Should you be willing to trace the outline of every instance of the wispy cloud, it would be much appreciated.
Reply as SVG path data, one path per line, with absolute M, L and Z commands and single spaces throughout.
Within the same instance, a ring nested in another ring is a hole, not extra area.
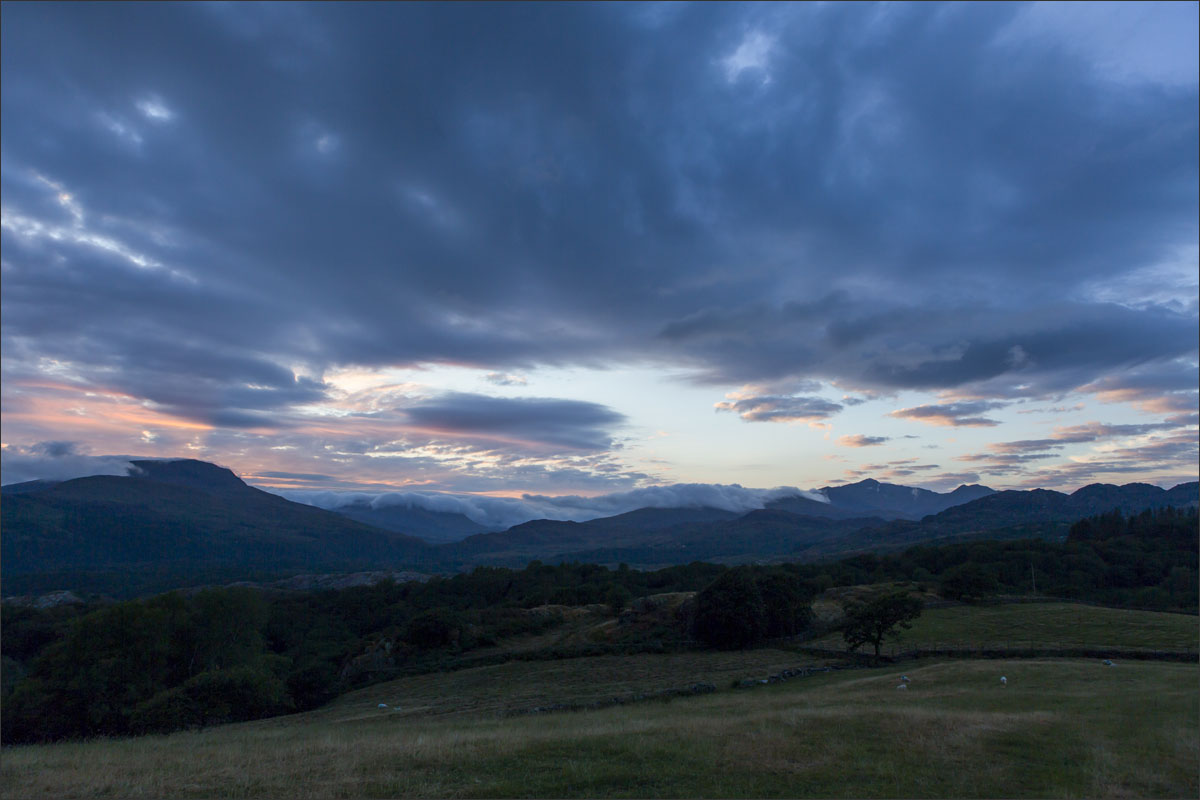
M 751 422 L 819 422 L 833 416 L 843 409 L 843 405 L 814 396 L 780 395 L 748 395 L 741 392 L 727 394 L 727 400 L 716 403 L 714 407 L 718 411 L 726 411 L 738 414 L 743 420 Z
M 1006 403 L 977 401 L 942 404 L 931 404 L 901 409 L 891 412 L 889 416 L 901 419 L 910 419 L 932 425 L 956 427 L 991 427 L 1001 424 L 996 420 L 981 415 L 986 412 L 1005 407 Z
M 840 446 L 847 447 L 858 448 L 874 446 L 878 446 L 890 441 L 890 437 L 878 436 L 868 436 L 860 434 L 842 436 L 838 438 L 837 442 Z

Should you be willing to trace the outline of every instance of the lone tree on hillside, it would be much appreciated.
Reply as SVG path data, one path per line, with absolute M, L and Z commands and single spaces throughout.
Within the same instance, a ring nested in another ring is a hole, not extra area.
M 920 616 L 923 608 L 923 602 L 905 592 L 896 592 L 879 596 L 867 602 L 850 603 L 845 606 L 846 619 L 843 629 L 843 638 L 851 651 L 867 643 L 874 645 L 874 657 L 878 660 L 883 639 L 899 637 L 900 629 L 911 629 L 911 621 Z

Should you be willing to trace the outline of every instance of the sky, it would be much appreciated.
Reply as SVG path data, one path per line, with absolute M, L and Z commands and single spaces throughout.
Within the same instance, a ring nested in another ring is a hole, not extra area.
M 1094 482 L 1172 485 L 1198 477 L 1198 3 L 1029 4 L 4 3 L 0 33 L 2 236 L 2 481 L 123 473 L 130 458 L 199 458 L 229 467 L 253 484 L 302 498 L 337 491 L 598 505 L 683 485 L 700 492 L 824 487 L 868 478 L 943 491 L 961 484 L 1069 490 Z

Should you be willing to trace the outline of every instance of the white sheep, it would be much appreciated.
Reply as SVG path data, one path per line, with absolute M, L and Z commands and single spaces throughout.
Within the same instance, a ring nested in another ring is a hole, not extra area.
M 900 679 L 903 683 L 909 683 L 910 681 L 909 677 L 907 675 L 903 675 Z
M 1002 676 L 1000 679 L 1001 684 L 1005 686 L 1006 686 L 1007 682 L 1007 680 L 1006 676 Z
M 900 683 L 896 688 L 899 690 L 907 690 L 909 686 L 905 683 Z
M 388 708 L 389 706 L 385 703 L 379 703 L 377 706 L 378 709 L 384 710 Z

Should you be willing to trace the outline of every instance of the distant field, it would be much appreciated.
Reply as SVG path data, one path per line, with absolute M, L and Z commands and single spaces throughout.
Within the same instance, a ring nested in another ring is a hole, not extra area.
M 830 662 L 777 649 L 766 648 L 746 651 L 599 656 L 564 660 L 521 662 L 407 677 L 352 692 L 310 715 L 337 721 L 379 716 L 378 703 L 401 707 L 394 715 L 404 717 L 450 714 L 498 714 L 554 704 L 590 703 L 618 696 L 623 697 L 706 682 L 724 690 L 736 679 L 763 678 L 788 668 L 826 664 Z
M 5 797 L 460 797 L 1195 797 L 1200 790 L 1200 698 L 1196 665 L 1150 662 L 1105 667 L 1094 661 L 1058 660 L 917 662 L 904 666 L 912 681 L 909 691 L 896 691 L 899 669 L 847 670 L 751 689 L 599 710 L 504 718 L 489 707 L 461 715 L 412 716 L 367 711 L 365 693 L 318 713 L 166 736 L 6 749 L 0 767 Z M 477 683 L 522 681 L 531 684 L 550 677 L 483 670 Z M 562 662 L 580 673 L 558 676 L 576 687 L 585 684 L 593 659 Z M 434 685 L 393 684 L 426 698 L 439 694 Z M 443 694 L 476 691 L 446 675 Z
M 1196 616 L 1105 608 L 1069 603 L 1017 603 L 1000 605 L 967 606 L 927 609 L 894 646 L 898 650 L 945 647 L 987 648 L 1075 648 L 1079 647 L 1160 650 L 1197 650 L 1200 645 L 1200 623 Z M 840 634 L 834 633 L 806 643 L 811 646 L 841 649 L 845 646 Z M 893 645 L 888 643 L 885 652 L 891 652 Z

